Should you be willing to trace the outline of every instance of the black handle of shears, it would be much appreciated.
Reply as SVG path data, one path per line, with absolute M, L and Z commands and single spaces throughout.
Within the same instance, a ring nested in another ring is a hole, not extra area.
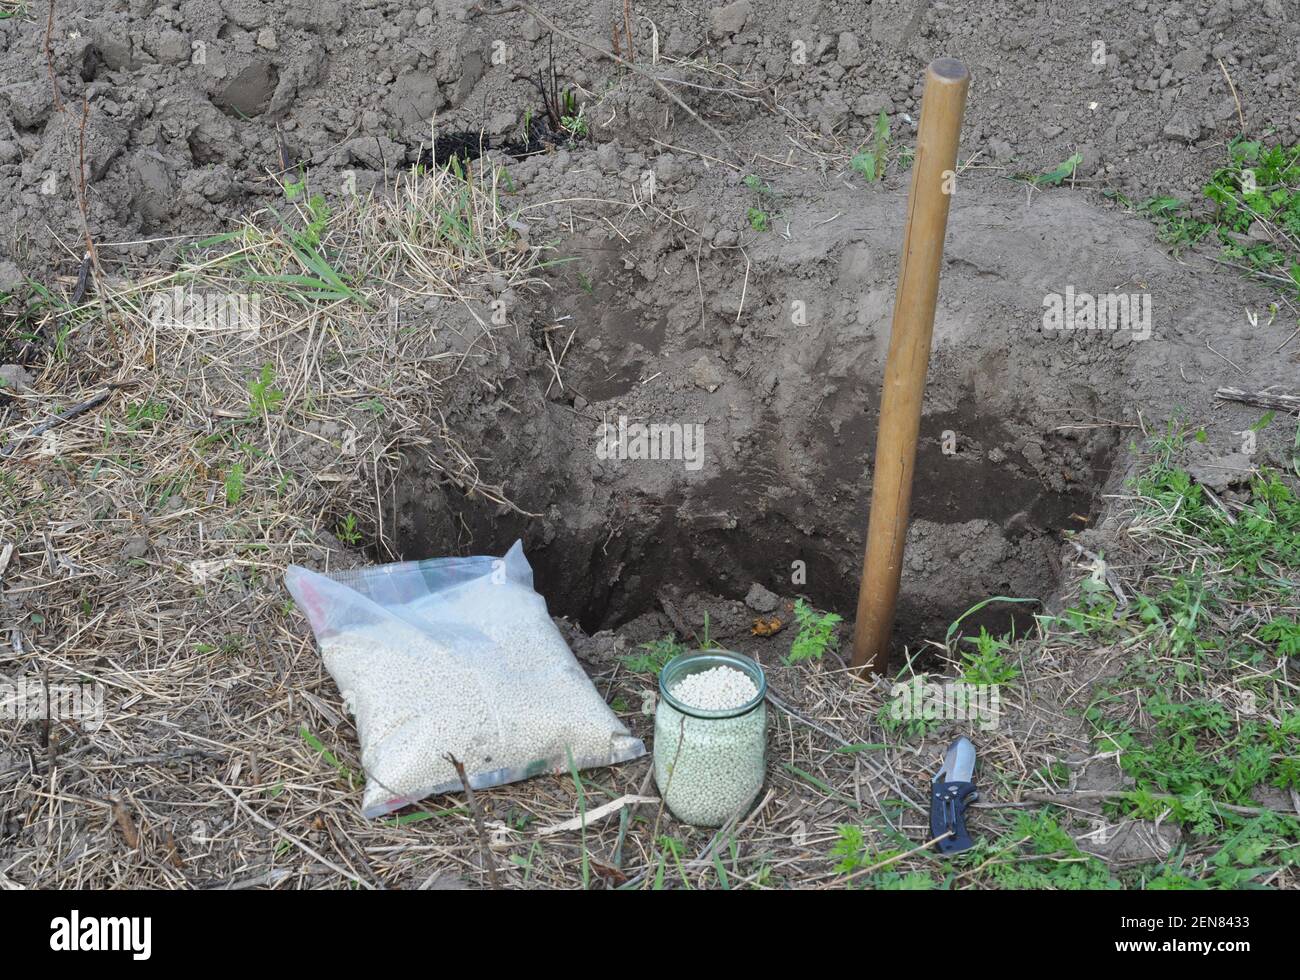
M 966 827 L 965 812 L 968 802 L 978 798 L 978 792 L 973 782 L 932 782 L 930 825 L 932 839 L 949 834 L 936 845 L 940 852 L 946 854 L 956 853 L 974 846 Z

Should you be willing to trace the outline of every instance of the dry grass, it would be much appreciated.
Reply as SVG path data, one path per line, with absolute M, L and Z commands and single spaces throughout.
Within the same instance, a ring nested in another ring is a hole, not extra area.
M 392 195 L 354 201 L 315 232 L 307 201 L 254 215 L 243 230 L 197 249 L 175 272 L 142 278 L 73 309 L 51 295 L 9 301 L 5 334 L 24 337 L 33 385 L 0 405 L 0 545 L 15 545 L 2 578 L 5 633 L 0 654 L 5 675 L 94 681 L 104 690 L 108 719 L 94 732 L 71 722 L 12 724 L 0 728 L 0 794 L 5 842 L 0 868 L 7 880 L 48 887 L 103 886 L 183 887 L 230 883 L 280 868 L 315 884 L 398 881 L 403 875 L 372 861 L 356 842 L 389 832 L 360 822 L 350 792 L 299 733 L 302 728 L 334 738 L 345 718 L 307 632 L 279 583 L 286 564 L 359 561 L 338 539 L 373 542 L 378 555 L 391 554 L 395 477 L 404 460 L 441 474 L 449 484 L 507 506 L 504 488 L 482 485 L 475 458 L 450 437 L 444 419 L 446 393 L 496 350 L 487 300 L 528 284 L 542 256 L 508 228 L 489 172 L 470 182 L 440 171 L 406 176 Z M 175 318 L 157 304 L 172 288 L 219 297 L 260 293 L 259 323 Z M 74 405 L 107 394 L 99 403 L 33 437 L 31 432 Z M 304 837 L 334 855 L 328 868 Z

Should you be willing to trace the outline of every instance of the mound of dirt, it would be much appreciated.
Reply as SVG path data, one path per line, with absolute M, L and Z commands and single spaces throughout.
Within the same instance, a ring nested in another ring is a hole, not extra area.
M 45 10 L 30 6 L 0 22 L 0 198 L 7 218 L 0 250 L 35 275 L 49 263 L 76 264 L 81 236 L 82 101 L 88 225 L 111 262 L 156 254 L 170 236 L 211 234 L 280 193 L 275 174 L 308 170 L 315 189 L 329 196 L 366 192 L 419 154 L 432 129 L 482 131 L 491 137 L 522 133 L 539 109 L 537 85 L 551 67 L 604 138 L 648 154 L 703 130 L 682 111 L 684 105 L 748 156 L 785 153 L 792 142 L 818 153 L 853 152 L 883 111 L 897 140 L 915 131 L 921 67 L 939 54 L 964 58 L 974 73 L 963 152 L 980 167 L 1035 174 L 1079 153 L 1078 179 L 1129 193 L 1186 192 L 1202 183 L 1224 138 L 1271 128 L 1282 143 L 1300 139 L 1295 93 L 1300 14 L 1280 0 L 1148 3 L 1047 4 L 1017 0 L 936 5 L 926 0 L 877 0 L 869 4 L 742 0 L 705 9 L 658 1 L 638 3 L 629 46 L 622 3 L 575 4 L 548 0 L 526 10 L 493 15 L 494 5 L 444 0 L 432 4 L 290 0 L 119 0 L 108 3 L 59 2 L 47 37 Z M 623 57 L 662 81 L 662 90 L 605 55 L 615 40 Z

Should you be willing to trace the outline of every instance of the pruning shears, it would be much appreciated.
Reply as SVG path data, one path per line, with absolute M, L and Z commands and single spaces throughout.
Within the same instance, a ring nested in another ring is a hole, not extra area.
M 976 758 L 975 746 L 967 737 L 961 736 L 951 744 L 945 754 L 943 764 L 933 778 L 931 792 L 930 827 L 932 839 L 943 837 L 936 846 L 941 853 L 950 854 L 966 850 L 974 845 L 966 827 L 965 812 L 968 803 L 978 799 L 978 791 L 973 781 Z

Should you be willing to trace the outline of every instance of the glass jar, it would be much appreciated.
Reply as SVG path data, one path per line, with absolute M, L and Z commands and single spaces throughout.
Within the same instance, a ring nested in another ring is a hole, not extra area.
M 766 758 L 766 679 L 760 666 L 751 658 L 729 651 L 713 650 L 687 653 L 671 659 L 660 672 L 653 755 L 656 782 L 665 804 L 677 819 L 690 825 L 716 827 L 748 809 L 764 785 Z M 685 676 L 718 667 L 728 667 L 742 672 L 755 684 L 758 694 L 743 706 L 723 710 L 706 710 L 682 704 L 670 692 Z

